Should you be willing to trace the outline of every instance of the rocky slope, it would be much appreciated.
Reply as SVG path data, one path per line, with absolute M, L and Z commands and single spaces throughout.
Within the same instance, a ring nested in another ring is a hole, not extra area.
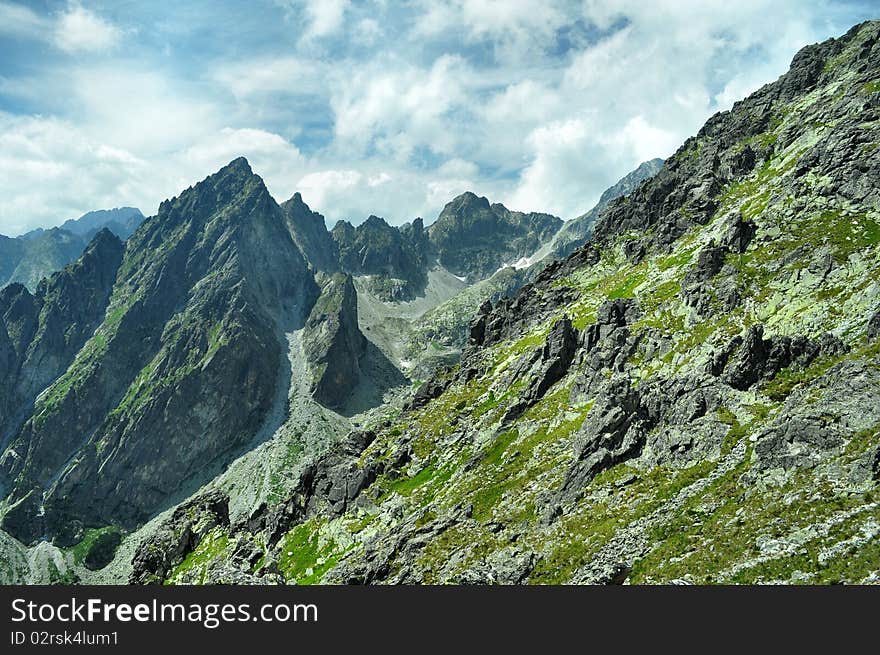
M 439 372 L 402 405 L 388 405 L 328 451 L 301 467 L 286 497 L 231 518 L 225 510 L 233 496 L 217 488 L 190 501 L 142 541 L 132 556 L 131 582 L 531 583 L 760 582 L 880 582 L 880 184 L 880 22 L 871 22 L 796 54 L 788 73 L 709 121 L 671 157 L 657 175 L 600 212 L 591 242 L 546 269 L 512 298 L 481 306 L 460 365 Z

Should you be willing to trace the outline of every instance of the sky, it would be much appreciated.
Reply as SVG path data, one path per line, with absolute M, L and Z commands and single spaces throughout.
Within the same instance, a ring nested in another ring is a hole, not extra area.
M 357 224 L 373 213 L 396 225 L 422 215 L 429 223 L 452 197 L 468 189 L 517 210 L 551 212 L 568 220 L 591 208 L 602 191 L 646 159 L 669 156 L 712 115 L 785 72 L 795 52 L 804 45 L 844 33 L 854 23 L 880 16 L 879 0 L 651 0 L 469 0 L 393 2 L 389 0 L 172 0 L 139 1 L 0 0 L 0 233 L 10 235 L 57 224 L 91 210 L 131 205 L 153 215 L 159 204 L 243 154 L 279 203 L 297 192 L 332 224 L 342 218 Z

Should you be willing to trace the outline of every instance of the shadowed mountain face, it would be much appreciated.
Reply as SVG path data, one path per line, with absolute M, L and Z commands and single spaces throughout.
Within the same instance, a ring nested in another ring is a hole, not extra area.
M 296 193 L 292 198 L 281 205 L 287 226 L 293 240 L 300 250 L 308 263 L 316 270 L 327 273 L 331 273 L 339 270 L 339 253 L 338 246 L 331 236 L 327 229 L 324 217 L 320 214 L 311 210 L 303 201 L 300 194 Z
M 369 276 L 370 289 L 378 296 L 392 300 L 404 300 L 414 298 L 426 286 L 429 263 L 429 256 L 421 219 L 401 229 L 391 226 L 378 216 L 371 216 L 356 228 L 344 221 L 338 222 L 331 233 L 338 249 L 341 269 L 354 275 Z
M 78 262 L 42 281 L 33 295 L 21 284 L 12 284 L 0 291 L 0 378 L 4 381 L 0 391 L 0 446 L 4 445 L 30 410 L 37 395 L 63 372 L 100 323 L 106 309 L 124 247 L 117 237 L 103 229 L 95 237 Z
M 31 414 L 4 453 L 0 471 L 14 507 L 5 517 L 4 528 L 27 541 L 45 533 L 64 542 L 83 525 L 132 525 L 146 518 L 210 463 L 251 440 L 268 418 L 278 395 L 286 348 L 282 347 L 283 333 L 301 326 L 319 291 L 288 231 L 282 211 L 242 158 L 168 202 L 127 243 L 102 323 L 61 376 L 39 396 Z

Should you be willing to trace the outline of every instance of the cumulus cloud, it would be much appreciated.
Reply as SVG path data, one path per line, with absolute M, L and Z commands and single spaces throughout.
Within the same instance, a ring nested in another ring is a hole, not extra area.
M 55 27 L 55 43 L 62 50 L 73 53 L 80 52 L 105 51 L 116 47 L 122 39 L 123 33 L 121 29 L 97 15 L 77 4 L 72 4 L 67 10 L 61 13 Z
M 357 70 L 338 79 L 331 100 L 335 121 L 335 132 L 341 146 L 363 154 L 372 148 L 399 161 L 406 161 L 417 147 L 425 147 L 439 153 L 451 154 L 455 149 L 460 130 L 454 124 L 454 111 L 468 105 L 469 99 L 467 83 L 476 76 L 459 56 L 443 55 L 425 69 L 398 62 L 389 67 L 387 62 Z
M 349 0 L 306 0 L 305 5 L 305 11 L 307 18 L 308 26 L 305 37 L 310 38 L 326 37 L 336 32 L 342 27 L 345 11 L 349 4 Z

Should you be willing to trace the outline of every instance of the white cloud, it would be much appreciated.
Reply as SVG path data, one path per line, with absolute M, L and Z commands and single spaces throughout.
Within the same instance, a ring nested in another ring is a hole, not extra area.
M 344 75 L 339 78 L 331 99 L 335 120 L 335 132 L 341 146 L 362 153 L 373 147 L 383 154 L 404 163 L 418 146 L 425 147 L 437 153 L 452 153 L 456 147 L 458 130 L 448 118 L 448 114 L 458 108 L 467 107 L 469 98 L 467 90 L 468 80 L 474 76 L 460 57 L 446 55 L 439 57 L 428 70 L 405 64 L 390 67 L 385 63 L 371 67 L 364 67 L 350 75 Z
M 72 4 L 59 16 L 55 29 L 55 44 L 61 49 L 70 53 L 87 52 L 98 52 L 110 50 L 118 46 L 123 36 L 122 30 L 90 11 L 77 4 Z
M 492 43 L 497 58 L 508 62 L 524 60 L 551 45 L 555 38 L 556 31 L 570 20 L 573 14 L 571 4 L 558 0 L 456 0 L 446 3 L 422 0 L 423 11 L 416 21 L 413 32 L 413 38 L 434 37 L 451 31 L 462 36 L 470 43 L 486 40 Z
M 130 63 L 92 66 L 74 69 L 70 75 L 71 88 L 68 103 L 78 108 L 88 119 L 82 122 L 83 128 L 94 140 L 109 143 L 136 152 L 145 157 L 187 146 L 224 127 L 225 117 L 211 101 L 194 93 L 195 89 L 169 79 L 159 72 L 141 69 Z
M 64 10 L 52 15 L 41 15 L 26 6 L 14 3 L 0 1 L 0 34 L 8 34 L 29 39 L 44 41 L 64 52 L 70 54 L 97 52 L 105 52 L 115 49 L 120 43 L 125 35 L 124 30 L 106 19 L 74 2 L 70 2 Z
M 212 77 L 241 101 L 277 92 L 318 92 L 324 67 L 314 62 L 291 56 L 265 57 L 230 63 L 225 62 L 212 72 Z
M 343 24 L 345 11 L 349 5 L 349 0 L 306 0 L 305 9 L 309 24 L 306 33 L 306 38 L 326 37 L 340 30 Z

